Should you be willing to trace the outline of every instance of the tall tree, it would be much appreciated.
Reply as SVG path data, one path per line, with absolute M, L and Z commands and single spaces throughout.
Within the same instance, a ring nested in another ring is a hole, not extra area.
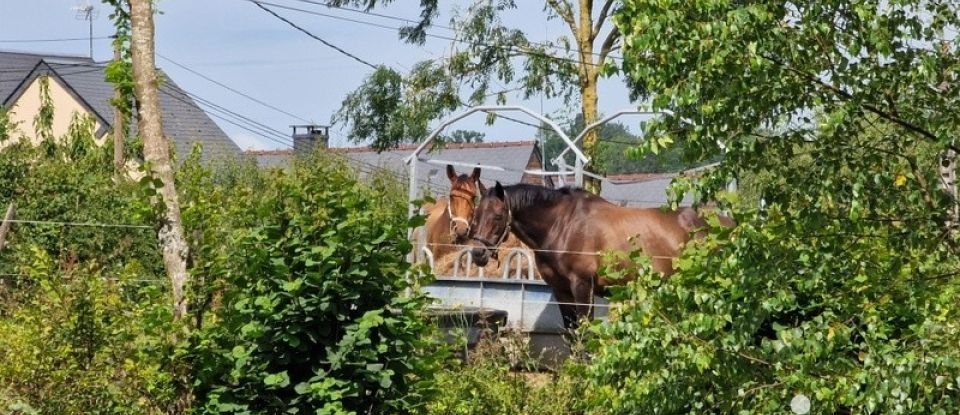
M 152 176 L 159 180 L 159 193 L 161 197 L 161 222 L 158 227 L 158 238 L 161 246 L 164 265 L 172 284 L 174 316 L 178 320 L 187 314 L 187 301 L 184 290 L 189 277 L 187 267 L 188 247 L 184 234 L 178 196 L 175 188 L 174 175 L 170 158 L 169 143 L 162 130 L 161 112 L 158 94 L 158 79 L 155 67 L 154 13 L 153 0 L 130 0 L 131 50 L 136 99 L 139 104 L 138 113 L 138 130 L 144 142 L 144 156 Z
M 522 30 L 504 25 L 504 17 L 511 12 L 517 13 L 517 3 L 511 0 L 473 2 L 463 14 L 454 15 L 451 25 L 456 34 L 447 58 L 420 62 L 405 77 L 393 69 L 381 67 L 368 77 L 360 88 L 346 97 L 333 122 L 344 122 L 350 126 L 348 138 L 358 141 L 372 140 L 375 147 L 386 148 L 401 142 L 423 138 L 429 123 L 463 106 L 480 104 L 493 97 L 497 103 L 505 103 L 509 91 L 520 91 L 525 99 L 537 94 L 550 98 L 562 98 L 565 103 L 579 102 L 581 115 L 587 124 L 599 119 L 597 86 L 604 64 L 619 44 L 620 31 L 608 24 L 611 14 L 621 7 L 621 1 L 607 0 L 596 3 L 591 0 L 545 0 L 543 4 L 548 18 L 561 20 L 570 32 L 555 40 L 543 42 L 531 41 Z M 401 28 L 400 37 L 407 42 L 422 45 L 439 11 L 438 0 L 421 0 L 421 20 L 412 26 Z M 597 157 L 599 132 L 593 131 L 585 137 L 581 148 L 589 158 Z M 334 0 L 331 4 L 361 6 L 371 9 L 392 2 L 371 0 Z M 599 192 L 599 182 L 591 182 L 586 185 L 592 191 Z

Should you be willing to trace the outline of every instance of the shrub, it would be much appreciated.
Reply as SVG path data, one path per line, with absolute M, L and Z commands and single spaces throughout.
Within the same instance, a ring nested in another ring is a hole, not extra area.
M 568 414 L 573 413 L 579 400 L 580 386 L 577 376 L 581 361 L 573 360 L 567 361 L 556 371 L 545 370 L 531 354 L 519 335 L 509 335 L 496 339 L 484 339 L 469 354 L 468 360 L 452 362 L 437 374 L 437 394 L 427 406 L 429 414 L 447 415 L 523 414 L 527 415 Z
M 769 210 L 763 223 L 743 221 L 734 232 L 692 246 L 678 263 L 679 271 L 667 280 L 648 272 L 616 293 L 617 306 L 608 323 L 591 326 L 593 360 L 586 370 L 591 413 L 616 414 L 653 413 L 769 413 L 789 411 L 791 400 L 808 400 L 815 413 L 955 413 L 960 407 L 960 355 L 955 343 L 960 334 L 955 297 L 958 285 L 950 276 L 956 265 L 951 259 L 914 245 L 905 234 L 885 225 L 860 228 L 871 237 L 852 238 L 841 228 L 846 222 L 823 224 L 822 219 L 789 217 L 776 207 Z M 816 236 L 811 236 L 811 222 L 821 222 Z
M 34 256 L 30 264 L 20 264 L 22 281 L 32 288 L 20 296 L 20 303 L 6 316 L 0 319 L 0 413 L 29 413 L 28 408 L 44 414 L 136 414 L 167 413 L 175 401 L 175 386 L 168 370 L 169 362 L 162 358 L 171 352 L 167 340 L 172 319 L 160 281 L 146 280 L 142 269 L 131 266 L 119 272 L 106 274 L 90 263 L 59 264 L 43 250 L 35 247 L 32 251 Z
M 36 148 L 23 139 L 0 151 L 0 178 L 5 184 L 0 191 L 0 203 L 17 202 L 17 219 L 37 222 L 14 224 L 0 259 L 3 288 L 0 299 L 0 411 L 76 414 L 81 413 L 164 413 L 174 404 L 175 383 L 171 374 L 171 318 L 153 229 L 104 226 L 75 226 L 76 223 L 114 225 L 150 223 L 139 215 L 146 203 L 136 183 L 115 183 L 110 160 L 112 148 L 93 145 L 89 120 L 76 117 L 66 137 L 47 138 Z
M 402 295 L 409 286 L 405 276 L 410 269 L 404 258 L 411 248 L 406 239 L 407 219 L 396 207 L 380 205 L 384 194 L 357 181 L 353 172 L 341 161 L 316 154 L 311 159 L 298 161 L 290 172 L 272 171 L 254 198 L 234 201 L 258 216 L 255 225 L 238 230 L 225 242 L 229 254 L 222 256 L 225 284 L 223 307 L 212 311 L 211 323 L 196 335 L 192 356 L 196 373 L 197 411 L 203 413 L 407 413 L 422 407 L 435 363 L 428 349 L 429 327 L 420 314 L 426 298 Z
M 24 140 L 0 151 L 0 178 L 4 184 L 0 189 L 0 203 L 4 211 L 9 202 L 16 202 L 17 219 L 39 221 L 14 225 L 14 230 L 8 237 L 7 246 L 0 256 L 0 272 L 13 273 L 12 264 L 30 260 L 29 247 L 37 247 L 58 260 L 93 262 L 107 268 L 122 268 L 125 264 L 136 263 L 146 268 L 151 274 L 162 275 L 163 270 L 152 229 L 96 226 L 66 226 L 62 223 L 83 223 L 135 225 L 149 224 L 151 218 L 143 215 L 148 203 L 138 183 L 116 182 L 114 178 L 111 146 L 97 147 L 90 133 L 90 120 L 75 118 L 68 135 L 55 139 L 49 139 L 36 148 Z

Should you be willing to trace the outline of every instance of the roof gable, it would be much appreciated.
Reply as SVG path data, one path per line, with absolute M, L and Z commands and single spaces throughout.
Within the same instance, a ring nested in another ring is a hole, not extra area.
M 45 60 L 40 60 L 33 69 L 20 84 L 11 94 L 3 104 L 6 106 L 11 106 L 41 77 L 47 76 L 53 79 L 75 100 L 86 110 L 96 118 L 99 123 L 100 127 L 94 134 L 99 137 L 106 133 L 110 126 L 108 119 L 104 117 L 104 113 L 100 111 L 80 93 L 75 89 L 73 84 L 64 75 L 72 75 L 71 71 L 93 71 L 100 72 L 101 68 L 82 65 L 73 65 L 61 66 L 59 72 L 54 65 L 48 64 Z
M 8 51 L 0 51 L 0 105 L 4 105 L 12 93 L 19 87 L 42 60 L 47 59 L 51 61 L 66 63 L 84 63 L 91 64 L 94 62 L 90 58 L 77 56 L 60 55 L 52 54 L 42 54 Z

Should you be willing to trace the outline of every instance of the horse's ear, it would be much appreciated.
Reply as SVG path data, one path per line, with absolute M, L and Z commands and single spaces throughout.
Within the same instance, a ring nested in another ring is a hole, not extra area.
M 497 180 L 495 187 L 495 195 L 500 199 L 505 199 L 505 192 L 500 182 L 498 181 Z
M 487 193 L 487 189 L 483 182 L 479 180 L 476 181 L 477 184 L 481 195 L 485 195 Z
M 478 181 L 480 177 L 481 173 L 481 169 L 479 167 L 475 167 L 472 172 L 471 177 L 472 180 L 474 181 Z
M 451 164 L 447 164 L 446 168 L 446 172 L 448 177 L 451 182 L 453 182 L 457 179 L 457 175 L 455 170 L 453 166 Z

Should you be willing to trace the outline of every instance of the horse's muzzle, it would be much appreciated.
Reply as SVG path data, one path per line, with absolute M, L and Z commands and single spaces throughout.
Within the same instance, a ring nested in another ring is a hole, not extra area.
M 469 234 L 470 228 L 468 225 L 456 223 L 451 226 L 450 232 L 450 236 L 457 240 L 462 240 L 467 238 Z
M 490 257 L 488 248 L 482 244 L 472 242 L 471 244 L 472 248 L 470 253 L 473 263 L 481 267 L 486 266 L 489 261 Z

